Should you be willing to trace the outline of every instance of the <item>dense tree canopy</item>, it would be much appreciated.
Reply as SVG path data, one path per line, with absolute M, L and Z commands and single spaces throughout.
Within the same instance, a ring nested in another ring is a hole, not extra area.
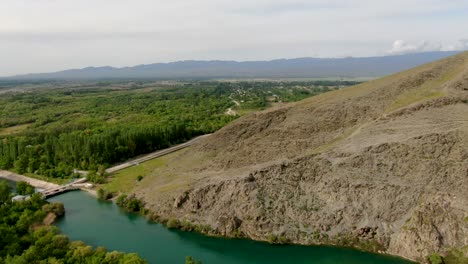
M 101 263 L 114 264 L 129 263 L 142 264 L 147 262 L 135 254 L 126 254 L 114 251 L 109 253 L 103 248 L 93 248 L 81 242 L 71 242 L 66 236 L 62 235 L 56 227 L 42 224 L 43 220 L 48 213 L 53 213 L 57 215 L 63 214 L 63 205 L 54 203 L 50 204 L 43 200 L 40 195 L 32 195 L 30 200 L 19 202 L 12 202 L 9 186 L 5 181 L 0 181 L 0 264 L 24 264 L 47 263 Z
M 35 188 L 26 182 L 22 181 L 16 183 L 16 193 L 20 195 L 31 195 L 35 193 Z
M 34 173 L 56 178 L 63 178 L 71 175 L 74 169 L 98 170 L 99 165 L 116 163 L 138 155 L 150 152 L 183 142 L 195 136 L 213 132 L 235 118 L 224 114 L 225 110 L 231 103 L 228 98 L 223 99 L 216 95 L 216 88 L 178 88 L 176 89 L 157 89 L 146 91 L 82 90 L 65 92 L 52 90 L 4 96 L 0 100 L 1 113 L 0 126 L 8 127 L 28 124 L 26 128 L 17 133 L 0 135 L 0 168 L 13 169 L 19 173 Z
M 74 169 L 96 171 L 101 167 L 120 162 L 139 155 L 147 153 L 186 141 L 195 136 L 213 132 L 235 119 L 238 115 L 226 114 L 227 108 L 234 108 L 240 113 L 267 108 L 274 103 L 296 101 L 317 94 L 353 84 L 353 82 L 331 81 L 283 82 L 189 82 L 171 83 L 162 85 L 142 81 L 118 83 L 104 82 L 92 84 L 62 84 L 52 83 L 47 85 L 61 87 L 51 88 L 33 89 L 27 92 L 14 92 L 3 94 L 0 98 L 0 169 L 13 169 L 19 173 L 33 173 L 54 178 L 64 178 L 72 175 Z M 102 179 L 95 178 L 96 183 Z

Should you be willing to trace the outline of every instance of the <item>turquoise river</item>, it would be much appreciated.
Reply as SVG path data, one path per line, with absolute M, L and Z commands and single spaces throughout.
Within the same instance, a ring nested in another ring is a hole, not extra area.
M 369 264 L 373 263 L 386 264 L 395 264 L 412 263 L 400 258 L 363 252 L 351 249 L 322 246 L 274 245 L 242 239 L 228 239 L 208 237 L 195 233 L 170 230 L 159 224 L 149 222 L 143 217 L 121 211 L 114 203 L 100 201 L 84 192 L 76 191 L 63 194 L 49 199 L 51 201 L 59 201 L 65 204 L 66 216 L 57 223 L 62 232 L 74 240 L 80 240 L 94 246 L 103 246 L 110 250 L 116 250 L 128 252 L 135 252 L 153 264 L 183 264 L 186 256 L 192 256 L 206 264 L 283 264 L 287 263 L 310 264 Z

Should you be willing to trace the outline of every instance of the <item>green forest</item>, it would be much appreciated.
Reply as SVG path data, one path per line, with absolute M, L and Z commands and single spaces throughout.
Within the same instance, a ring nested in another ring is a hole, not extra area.
M 60 233 L 57 227 L 48 225 L 44 223 L 50 214 L 60 216 L 64 214 L 64 209 L 62 204 L 58 203 L 49 203 L 43 199 L 39 194 L 32 195 L 28 201 L 11 202 L 12 195 L 10 187 L 7 182 L 0 180 L 0 264 L 34 264 L 38 263 L 58 264 L 62 263 L 117 264 L 126 263 L 143 264 L 147 262 L 134 253 L 127 254 L 115 251 L 109 252 L 104 248 L 100 247 L 94 248 L 79 241 L 70 241 L 67 237 Z
M 184 142 L 196 136 L 214 132 L 245 113 L 270 107 L 275 103 L 297 101 L 314 95 L 356 83 L 353 82 L 321 81 L 299 82 L 180 82 L 164 83 L 139 81 L 132 82 L 62 83 L 17 84 L 18 90 L 5 90 L 0 97 L 0 169 L 13 170 L 21 174 L 35 174 L 53 178 L 66 178 L 72 176 L 74 169 L 95 171 L 126 160 L 133 157 Z M 235 114 L 225 114 L 228 107 L 236 110 Z M 10 85 L 4 83 L 4 89 Z

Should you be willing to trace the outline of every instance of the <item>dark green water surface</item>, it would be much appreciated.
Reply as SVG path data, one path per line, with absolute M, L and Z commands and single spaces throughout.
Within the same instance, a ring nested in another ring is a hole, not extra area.
M 6 181 L 10 187 L 11 188 L 11 192 L 14 193 L 16 192 L 16 182 L 8 180 L 1 178 L 0 179 L 1 180 Z
M 332 247 L 317 246 L 275 245 L 241 239 L 228 239 L 208 237 L 194 233 L 170 230 L 159 224 L 151 223 L 144 218 L 140 216 L 123 212 L 113 203 L 99 201 L 84 192 L 76 191 L 63 194 L 49 199 L 51 201 L 59 201 L 65 204 L 66 216 L 57 223 L 62 232 L 74 240 L 81 240 L 93 246 L 103 246 L 110 250 L 116 250 L 128 252 L 135 252 L 146 259 L 151 263 L 160 264 L 183 264 L 186 256 L 192 256 L 206 264 L 295 264 L 372 264 L 406 264 L 411 262 L 398 258 L 362 252 L 356 250 Z

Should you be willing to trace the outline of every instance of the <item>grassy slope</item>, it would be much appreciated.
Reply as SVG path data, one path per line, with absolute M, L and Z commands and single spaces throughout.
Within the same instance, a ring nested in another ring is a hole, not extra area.
M 106 183 L 99 186 L 110 192 L 118 193 L 120 192 L 127 193 L 133 190 L 139 183 L 137 179 L 139 175 L 145 178 L 153 176 L 155 177 L 154 171 L 162 168 L 170 161 L 175 157 L 176 157 L 187 150 L 183 149 L 161 157 L 155 159 L 144 162 L 136 166 L 130 167 L 114 173 L 109 176 Z
M 371 109 L 367 116 L 362 117 L 363 123 L 341 129 L 336 132 L 329 132 L 334 135 L 322 143 L 314 145 L 306 152 L 299 148 L 295 155 L 314 154 L 322 153 L 332 149 L 359 131 L 361 126 L 372 119 L 377 118 L 393 110 L 413 104 L 446 95 L 446 91 L 443 90 L 443 84 L 460 74 L 466 68 L 464 63 L 450 63 L 441 68 L 443 72 L 439 77 L 432 80 L 423 82 L 421 86 L 402 88 L 398 93 L 391 93 L 399 85 L 424 73 L 433 71 L 436 66 L 446 63 L 449 59 L 431 63 L 403 72 L 347 88 L 318 95 L 298 102 L 285 105 L 283 109 L 288 109 L 286 119 L 278 124 L 272 124 L 265 130 L 257 133 L 258 137 L 254 136 L 242 142 L 238 134 L 242 123 L 255 117 L 256 120 L 269 113 L 276 113 L 279 109 L 270 109 L 257 113 L 249 114 L 224 128 L 205 141 L 193 147 L 185 153 L 181 153 L 171 161 L 163 168 L 159 167 L 149 174 L 154 176 L 148 178 L 146 186 L 142 186 L 139 190 L 143 189 L 148 193 L 150 189 L 159 190 L 180 190 L 184 188 L 178 188 L 180 181 L 174 181 L 173 188 L 168 187 L 168 182 L 162 182 L 155 179 L 154 175 L 163 175 L 167 173 L 182 175 L 186 184 L 190 185 L 202 177 L 198 172 L 202 168 L 210 167 L 210 164 L 219 164 L 220 160 L 225 164 L 229 164 L 229 158 L 224 158 L 234 152 L 237 152 L 232 159 L 243 158 L 247 155 L 263 155 L 272 141 L 285 139 L 278 137 L 281 126 L 285 126 L 286 140 L 294 140 L 294 131 L 289 128 L 297 125 L 302 126 L 315 122 L 314 112 L 316 108 L 327 108 L 334 109 L 333 105 L 342 105 L 355 100 L 357 105 L 362 106 L 366 104 L 370 105 Z M 222 175 L 202 169 L 206 175 L 216 175 L 224 178 L 228 175 L 239 174 L 246 167 L 235 167 L 231 170 L 223 170 Z M 463 53 L 457 57 L 467 57 L 468 53 Z M 252 158 L 253 166 L 260 166 Z M 372 96 L 382 94 L 374 101 Z M 272 150 L 280 155 L 281 151 L 276 149 Z M 206 145 L 215 150 L 208 151 Z M 272 156 L 272 161 L 280 158 Z M 188 164 L 187 166 L 180 166 L 181 163 Z M 252 120 L 253 125 L 259 121 Z M 195 161 L 194 157 L 201 162 Z M 200 148 L 204 143 L 205 147 Z M 227 153 L 226 148 L 230 149 Z
M 447 92 L 442 89 L 444 84 L 459 75 L 465 68 L 465 64 L 451 64 L 449 69 L 433 80 L 427 81 L 416 87 L 409 87 L 396 94 L 388 93 L 387 97 L 383 96 L 376 102 L 368 101 L 374 94 L 391 90 L 405 81 L 427 72 L 431 72 L 434 68 L 447 60 L 434 62 L 407 71 L 394 74 L 386 77 L 343 89 L 322 94 L 294 103 L 286 104 L 283 108 L 291 108 L 291 115 L 308 115 L 313 109 L 355 100 L 362 104 L 367 103 L 373 107 L 376 117 L 409 105 L 445 96 Z M 145 177 L 144 184 L 139 185 L 138 191 L 146 192 L 151 197 L 158 197 L 157 193 L 171 192 L 184 189 L 203 177 L 213 175 L 224 178 L 230 175 L 235 175 L 249 170 L 241 167 L 223 171 L 221 176 L 216 172 L 203 170 L 205 175 L 198 173 L 202 167 L 209 167 L 212 162 L 217 163 L 216 159 L 227 154 L 222 147 L 214 152 L 191 148 L 186 151 L 173 153 L 169 158 L 164 158 L 165 162 L 164 166 L 155 161 L 154 165 L 148 164 L 144 171 L 138 172 L 134 169 L 125 170 L 116 175 L 109 185 L 110 190 L 122 190 L 129 191 L 133 190 L 124 184 L 126 178 L 135 179 L 140 172 Z M 338 146 L 348 138 L 359 132 L 362 124 L 347 127 L 328 140 L 311 148 L 306 152 L 300 151 L 296 155 L 315 154 L 326 152 Z M 216 146 L 218 139 L 224 142 L 225 146 L 236 146 L 241 143 L 234 129 L 234 125 L 257 115 L 261 117 L 265 113 L 276 112 L 277 108 L 249 114 L 225 128 L 219 133 L 215 134 L 212 139 L 206 140 L 214 142 L 210 146 Z M 269 138 L 271 131 L 266 134 L 265 139 L 258 138 L 253 141 L 268 145 L 274 138 Z M 221 132 L 231 130 L 232 136 L 223 138 L 220 137 Z M 305 121 L 300 118 L 291 121 L 289 117 L 283 123 Z M 248 153 L 255 153 L 262 148 L 251 149 Z M 245 152 L 238 152 L 239 157 L 245 156 Z M 118 183 L 117 177 L 122 177 L 122 183 Z M 468 57 L 468 52 L 458 56 Z M 203 143 L 210 145 L 208 141 Z M 155 191 L 153 196 L 151 190 Z

